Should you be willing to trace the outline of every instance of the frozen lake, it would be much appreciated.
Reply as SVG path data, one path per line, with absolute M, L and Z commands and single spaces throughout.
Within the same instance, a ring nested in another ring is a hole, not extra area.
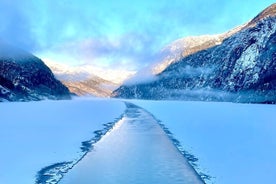
M 170 183 L 175 184 L 193 184 L 204 183 L 195 171 L 175 146 L 159 125 L 152 115 L 141 108 L 131 104 L 127 104 L 127 110 L 123 119 L 119 121 L 113 130 L 94 145 L 94 149 L 89 153 L 71 170 L 67 173 L 60 183 L 63 184 L 73 184 L 77 183 L 86 184 L 90 184 L 91 182 L 99 184 L 130 184 L 128 183 L 139 184 L 151 183 L 166 184 Z
M 1 118 L 0 123 L 0 164 L 0 184 L 15 184 L 22 183 L 26 184 L 87 183 L 177 183 L 202 183 L 197 173 L 210 175 L 212 180 L 204 182 L 215 184 L 249 183 L 253 184 L 266 183 L 273 183 L 276 172 L 276 124 L 275 117 L 276 105 L 244 104 L 205 102 L 163 101 L 130 101 L 127 106 L 123 100 L 78 98 L 70 101 L 47 101 L 23 103 L 0 103 Z M 191 162 L 187 163 L 187 157 L 183 157 L 179 149 L 192 154 L 199 159 L 196 166 L 191 167 Z M 158 119 L 169 130 L 164 132 L 160 125 Z M 172 141 L 171 134 L 177 140 Z M 179 140 L 179 144 L 175 144 Z

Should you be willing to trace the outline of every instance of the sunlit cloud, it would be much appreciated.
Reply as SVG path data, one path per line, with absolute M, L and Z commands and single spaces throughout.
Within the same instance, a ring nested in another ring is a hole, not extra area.
M 139 68 L 154 62 L 154 56 L 162 47 L 178 38 L 191 35 L 214 34 L 224 32 L 247 21 L 252 18 L 263 9 L 273 3 L 273 0 L 262 1 L 256 0 L 250 0 L 240 1 L 236 0 L 230 1 L 212 0 L 208 1 L 200 0 L 195 1 L 185 0 L 167 0 L 151 1 L 145 0 L 133 1 L 119 0 L 115 1 L 105 0 L 81 0 L 77 1 L 73 0 L 35 0 L 37 1 L 29 0 L 24 1 L 18 0 L 0 0 L 0 39 L 4 40 L 44 58 L 50 58 L 60 62 L 75 64 L 89 63 L 101 66 L 112 67 L 121 65 L 125 67 Z
M 124 35 L 124 36 L 113 39 L 104 38 L 100 39 L 88 39 L 63 43 L 61 45 L 57 45 L 47 49 L 47 50 L 36 53 L 42 57 L 52 60 L 59 60 L 66 63 L 66 62 L 70 63 L 74 65 L 78 65 L 91 64 L 100 67 L 109 67 L 118 68 L 121 66 L 126 66 L 130 69 L 137 69 L 137 66 L 144 67 L 148 61 L 152 61 L 154 58 L 154 48 L 147 42 L 143 36 L 135 35 Z

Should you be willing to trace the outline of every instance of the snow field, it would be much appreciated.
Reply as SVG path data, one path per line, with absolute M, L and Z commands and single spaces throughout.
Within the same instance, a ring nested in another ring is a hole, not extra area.
M 276 105 L 243 104 L 206 102 L 162 101 L 131 101 L 134 103 L 146 109 L 150 112 L 158 119 L 173 133 L 175 138 L 179 140 L 184 149 L 194 155 L 199 159 L 197 172 L 203 172 L 213 177 L 208 183 L 226 184 L 241 183 L 249 183 L 253 184 L 266 183 L 274 183 L 276 172 L 276 122 L 275 118 L 276 110 Z
M 1 149 L 0 156 L 0 184 L 30 184 L 35 183 L 37 172 L 43 168 L 52 164 L 68 161 L 72 161 L 79 158 L 82 153 L 80 149 L 82 141 L 89 140 L 95 136 L 94 131 L 103 129 L 103 123 L 112 122 L 124 112 L 125 108 L 124 103 L 114 100 L 92 99 L 78 99 L 69 101 L 48 101 L 20 103 L 0 103 L 0 145 Z

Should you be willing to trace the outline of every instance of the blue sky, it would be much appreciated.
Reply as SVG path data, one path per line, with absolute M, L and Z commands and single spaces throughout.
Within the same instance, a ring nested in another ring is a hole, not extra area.
M 154 60 L 152 55 L 173 40 L 190 35 L 212 34 L 221 33 L 250 20 L 265 8 L 275 2 L 272 0 L 233 0 L 229 1 L 221 0 L 157 0 L 131 0 L 133 1 L 121 0 L 114 1 L 108 0 L 4 0 L 0 0 L 0 39 L 10 42 L 43 58 L 63 63 L 67 63 L 73 65 L 88 63 L 102 67 L 124 67 L 135 69 L 148 65 Z

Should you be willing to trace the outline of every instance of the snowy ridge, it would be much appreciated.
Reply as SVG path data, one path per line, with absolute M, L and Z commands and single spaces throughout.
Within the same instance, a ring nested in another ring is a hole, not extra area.
M 138 83 L 130 85 L 123 85 L 112 93 L 115 97 L 125 98 L 156 99 L 193 100 L 216 101 L 227 101 L 245 103 L 276 103 L 275 95 L 276 81 L 275 75 L 276 67 L 275 57 L 276 21 L 276 16 L 260 20 L 255 26 L 247 25 L 241 30 L 226 39 L 220 44 L 185 57 L 179 61 L 171 64 L 162 72 L 154 76 L 156 80 L 145 83 Z
M 152 70 L 153 74 L 158 74 L 162 72 L 170 65 L 174 63 L 178 62 L 183 58 L 202 50 L 210 48 L 214 46 L 222 44 L 223 40 L 230 37 L 231 36 L 240 31 L 248 25 L 247 23 L 240 26 L 236 27 L 231 30 L 224 33 L 213 35 L 188 36 L 188 37 L 181 38 L 173 42 L 162 49 L 160 53 L 161 57 L 162 58 L 160 62 L 154 66 L 153 66 Z
M 81 142 L 81 148 L 80 146 L 81 151 L 79 155 L 79 157 L 72 161 L 62 162 L 53 164 L 49 166 L 47 166 L 43 168 L 39 171 L 38 172 L 36 176 L 36 180 L 35 184 L 57 184 L 63 177 L 66 173 L 82 160 L 91 149 L 93 149 L 93 145 L 98 142 L 101 138 L 117 126 L 115 125 L 117 124 L 122 120 L 124 113 L 123 114 L 112 122 L 107 123 L 103 124 L 104 128 L 102 130 L 98 130 L 94 131 L 95 136 L 89 140 Z
M 111 95 L 112 91 L 119 87 L 122 83 L 125 80 L 134 74 L 134 72 L 130 71 L 121 70 L 103 69 L 95 67 L 90 65 L 76 66 L 72 66 L 61 64 L 46 60 L 46 64 L 51 68 L 57 79 L 59 79 L 64 85 L 68 87 L 71 92 L 77 95 L 81 96 L 85 96 L 90 95 L 100 97 L 108 97 Z
M 155 76 L 163 72 L 170 65 L 181 61 L 183 58 L 193 54 L 199 51 L 213 47 L 222 44 L 223 40 L 231 36 L 245 28 L 249 24 L 247 23 L 236 27 L 226 32 L 220 34 L 210 35 L 190 36 L 178 39 L 167 45 L 158 52 L 155 56 L 154 60 L 154 64 L 147 67 L 141 69 L 131 75 L 123 81 L 123 85 L 128 85 L 137 81 L 141 83 L 145 81 L 146 82 L 153 81 Z
M 116 70 L 103 68 L 99 68 L 88 64 L 84 65 L 75 66 L 71 66 L 64 64 L 57 63 L 53 61 L 50 61 L 46 59 L 44 59 L 46 65 L 51 68 L 51 69 L 56 76 L 61 80 L 65 81 L 72 80 L 72 75 L 75 77 L 73 78 L 77 77 L 77 81 L 88 79 L 93 77 L 100 78 L 104 80 L 109 81 L 118 85 L 118 84 L 122 84 L 123 81 L 130 77 L 135 73 L 134 71 L 120 70 Z

